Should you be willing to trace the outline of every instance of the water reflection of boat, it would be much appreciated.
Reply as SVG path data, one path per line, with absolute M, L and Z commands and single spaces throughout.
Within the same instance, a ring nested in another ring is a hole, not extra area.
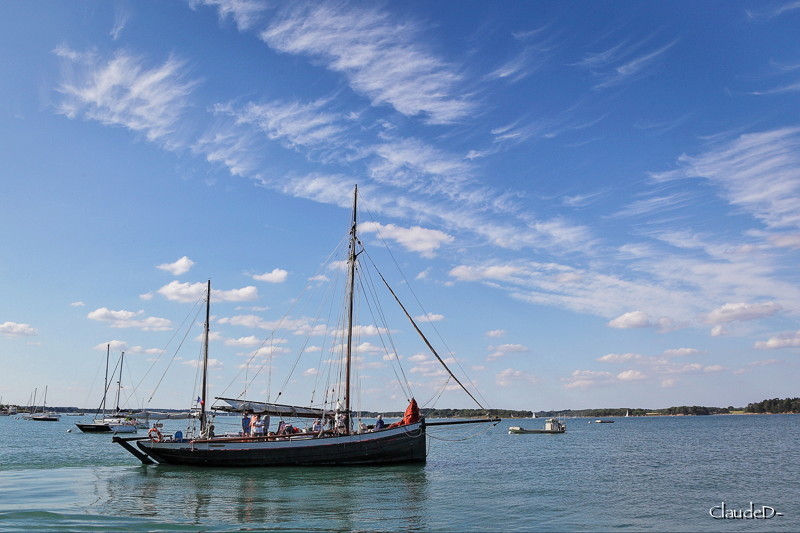
M 216 397 L 220 403 L 207 410 L 208 347 L 210 314 L 211 284 L 207 284 L 201 383 L 196 404 L 200 430 L 187 430 L 187 434 L 164 435 L 154 426 L 145 438 L 116 437 L 112 439 L 146 464 L 158 463 L 201 466 L 355 465 L 406 463 L 424 463 L 426 459 L 426 431 L 428 426 L 500 421 L 488 418 L 472 420 L 426 422 L 419 409 L 403 372 L 395 374 L 410 401 L 401 420 L 384 427 L 382 420 L 373 427 L 355 423 L 358 416 L 352 401 L 351 384 L 354 391 L 361 390 L 354 377 L 356 372 L 358 327 L 353 313 L 358 309 L 370 310 L 375 318 L 387 316 L 378 307 L 375 291 L 383 283 L 429 349 L 453 380 L 483 409 L 481 405 L 449 368 L 430 343 L 379 271 L 375 279 L 368 279 L 369 272 L 378 270 L 357 235 L 357 208 L 358 192 L 356 188 L 345 260 L 340 263 L 347 265 L 342 318 L 338 327 L 325 328 L 333 337 L 323 345 L 331 347 L 333 353 L 320 373 L 328 372 L 331 386 L 326 387 L 325 397 L 313 405 L 299 406 L 232 398 Z M 213 423 L 214 412 L 245 414 L 242 433 L 216 435 Z M 386 359 L 399 366 L 399 359 L 394 351 L 389 327 L 375 328 L 388 338 Z M 301 429 L 286 424 L 284 419 L 289 417 L 304 421 L 315 420 Z M 269 431 L 269 417 L 279 417 L 281 421 L 275 432 Z M 357 281 L 360 297 L 371 298 L 362 308 L 355 300 Z
M 545 421 L 545 425 L 543 429 L 529 429 L 518 426 L 510 426 L 508 432 L 510 434 L 555 434 L 564 433 L 566 430 L 566 424 L 555 418 L 550 418 Z

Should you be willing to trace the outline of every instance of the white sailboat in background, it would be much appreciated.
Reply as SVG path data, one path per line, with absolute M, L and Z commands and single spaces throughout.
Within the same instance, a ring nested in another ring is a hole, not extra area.
M 46 408 L 47 386 L 46 385 L 44 396 L 42 410 L 39 414 L 33 413 L 29 419 L 36 421 L 59 421 L 61 416 L 61 415 L 54 412 L 47 412 Z
M 137 433 L 137 423 L 136 419 L 120 411 L 119 406 L 119 399 L 121 390 L 122 374 L 122 369 L 124 358 L 124 352 L 120 355 L 118 385 L 116 407 L 115 411 L 107 417 L 106 408 L 107 393 L 109 388 L 108 375 L 110 348 L 110 344 L 107 345 L 106 368 L 103 399 L 93 421 L 89 423 L 76 423 L 76 425 L 82 432 L 89 433 Z

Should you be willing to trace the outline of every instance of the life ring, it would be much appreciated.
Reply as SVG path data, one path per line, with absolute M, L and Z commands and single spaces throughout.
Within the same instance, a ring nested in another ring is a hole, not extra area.
M 161 442 L 163 438 L 162 433 L 156 428 L 154 427 L 149 430 L 148 435 L 149 439 L 153 442 Z

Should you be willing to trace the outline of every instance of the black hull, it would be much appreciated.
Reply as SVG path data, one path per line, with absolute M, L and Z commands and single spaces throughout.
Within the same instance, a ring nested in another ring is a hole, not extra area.
M 407 429 L 402 428 L 346 437 L 327 437 L 302 440 L 249 442 L 244 439 L 222 439 L 214 441 L 197 441 L 193 443 L 155 443 L 144 440 L 137 440 L 137 447 L 151 459 L 163 464 L 211 467 L 251 467 L 341 465 L 370 465 L 412 463 L 424 463 L 426 459 L 426 442 L 424 422 Z
M 76 425 L 82 432 L 89 433 L 111 433 L 112 429 L 109 425 L 101 424 L 80 424 L 76 423 Z

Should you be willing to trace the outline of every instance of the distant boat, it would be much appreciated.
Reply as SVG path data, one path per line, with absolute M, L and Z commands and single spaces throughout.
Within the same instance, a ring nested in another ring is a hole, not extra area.
M 82 432 L 89 433 L 137 433 L 137 423 L 135 419 L 121 412 L 119 408 L 119 396 L 121 388 L 122 374 L 122 367 L 124 359 L 124 351 L 120 357 L 120 362 L 116 410 L 110 415 L 106 416 L 106 406 L 107 394 L 109 386 L 108 377 L 108 369 L 110 349 L 110 345 L 107 345 L 106 368 L 104 391 L 102 401 L 93 421 L 89 423 L 76 423 L 76 425 Z
M 630 417 L 629 410 L 626 410 L 625 418 L 626 417 Z
M 612 420 L 597 419 L 596 421 L 595 419 L 595 423 L 601 424 L 604 423 L 614 423 L 614 421 Z
M 246 427 L 254 430 L 222 435 L 214 434 L 213 413 L 208 411 L 208 360 L 211 284 L 209 280 L 205 297 L 206 317 L 204 326 L 201 377 L 196 404 L 199 429 L 192 428 L 186 433 L 162 434 L 158 427 L 151 428 L 147 437 L 114 437 L 112 441 L 119 444 L 145 464 L 154 463 L 211 467 L 240 467 L 395 464 L 402 463 L 425 463 L 427 455 L 426 427 L 477 422 L 500 422 L 499 418 L 451 421 L 425 421 L 412 394 L 407 395 L 409 403 L 402 420 L 383 427 L 382 422 L 374 427 L 356 423 L 357 412 L 353 407 L 353 392 L 362 390 L 356 382 L 351 393 L 351 382 L 355 381 L 357 356 L 356 346 L 357 330 L 355 311 L 362 307 L 355 298 L 357 282 L 363 298 L 377 296 L 372 292 L 380 282 L 388 288 L 387 297 L 391 294 L 424 342 L 456 383 L 464 387 L 433 347 L 382 275 L 365 280 L 375 266 L 357 235 L 357 209 L 358 192 L 355 188 L 352 217 L 349 227 L 349 246 L 345 250 L 344 303 L 338 307 L 343 311 L 342 327 L 328 328 L 336 338 L 330 341 L 337 355 L 324 364 L 332 365 L 337 385 L 321 400 L 302 407 L 236 398 L 215 398 L 227 405 L 215 405 L 210 409 L 223 413 L 235 412 L 250 417 Z M 315 421 L 302 429 L 286 424 L 283 417 Z M 276 432 L 269 431 L 269 416 L 281 418 Z M 376 298 L 367 302 L 369 306 L 378 305 Z M 472 394 L 466 393 L 482 408 Z
M 43 401 L 42 412 L 38 414 L 32 413 L 29 420 L 40 421 L 59 421 L 61 415 L 53 412 L 46 412 L 46 407 L 47 385 L 45 388 L 45 392 Z
M 508 432 L 510 434 L 553 434 L 564 433 L 566 430 L 566 424 L 554 418 L 550 418 L 545 421 L 544 429 L 528 429 L 517 426 L 510 426 Z

